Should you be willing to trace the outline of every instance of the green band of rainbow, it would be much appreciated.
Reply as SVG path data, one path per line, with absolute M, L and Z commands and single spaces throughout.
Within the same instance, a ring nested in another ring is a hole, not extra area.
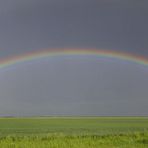
M 35 60 L 42 58 L 54 56 L 63 56 L 80 55 L 92 55 L 100 57 L 112 58 L 121 59 L 126 61 L 130 61 L 135 63 L 144 65 L 148 66 L 148 58 L 147 58 L 143 56 L 136 55 L 123 52 L 121 52 L 110 50 L 91 49 L 48 49 L 46 50 L 41 50 L 33 52 L 32 52 L 25 54 L 14 56 L 6 58 L 0 60 L 0 68 L 2 68 L 24 62 Z

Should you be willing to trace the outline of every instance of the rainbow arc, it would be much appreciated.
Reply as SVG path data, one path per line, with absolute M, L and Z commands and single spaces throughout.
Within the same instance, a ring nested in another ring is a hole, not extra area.
M 135 63 L 144 65 L 148 66 L 148 58 L 144 57 L 145 56 L 136 55 L 124 52 L 120 52 L 111 50 L 91 49 L 48 49 L 46 50 L 41 50 L 33 52 L 28 52 L 30 53 L 15 56 L 11 56 L 3 59 L 0 59 L 0 68 L 2 68 L 13 65 L 20 63 L 29 61 L 36 60 L 48 57 L 65 56 L 73 56 L 84 55 L 82 56 L 90 55 L 100 57 L 112 58 L 125 60 L 126 61 L 130 61 Z

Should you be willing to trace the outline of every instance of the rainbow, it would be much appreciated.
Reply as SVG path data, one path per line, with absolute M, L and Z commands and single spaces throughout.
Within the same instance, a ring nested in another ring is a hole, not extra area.
M 0 59 L 0 68 L 2 68 L 14 65 L 20 63 L 35 60 L 41 59 L 42 58 L 58 56 L 67 56 L 76 55 L 74 56 L 80 55 L 84 55 L 82 56 L 89 55 L 93 55 L 99 57 L 97 58 L 102 57 L 110 58 L 121 59 L 126 61 L 130 61 L 135 63 L 144 65 L 148 66 L 148 57 L 140 56 L 141 55 L 136 55 L 124 52 L 120 52 L 111 50 L 107 50 L 93 49 L 48 49 L 44 50 L 40 50 L 32 52 L 27 53 L 25 54 L 14 56 L 12 56 L 5 58 Z

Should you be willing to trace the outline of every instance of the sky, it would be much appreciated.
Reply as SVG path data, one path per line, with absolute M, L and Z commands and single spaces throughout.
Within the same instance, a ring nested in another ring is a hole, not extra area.
M 131 116 L 148 115 L 148 65 L 144 65 L 115 58 L 111 59 L 106 57 L 102 58 L 91 56 L 68 56 L 64 57 L 51 57 L 22 63 L 5 68 L 0 68 L 0 116 L 40 116 L 45 115 L 62 116 L 67 115 L 84 116 Z M 146 0 L 68 0 L 0 0 L 0 59 L 27 53 L 34 51 L 40 51 L 46 49 L 62 48 L 91 49 L 95 48 L 97 49 L 119 51 L 142 56 L 148 59 L 148 6 L 148 1 Z

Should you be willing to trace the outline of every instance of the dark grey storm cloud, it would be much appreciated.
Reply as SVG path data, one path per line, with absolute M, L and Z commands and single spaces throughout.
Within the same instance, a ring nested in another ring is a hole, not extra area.
M 148 106 L 148 66 L 140 65 L 130 62 L 115 59 L 87 57 L 80 57 L 61 57 L 49 58 L 27 63 L 19 64 L 8 68 L 0 69 L 0 115 L 88 115 L 148 115 Z M 148 18 L 148 0 L 57 0 L 0 0 L 0 58 L 4 58 L 8 56 L 24 53 L 36 50 L 41 50 L 45 48 L 60 48 L 67 47 L 74 48 L 92 48 L 111 49 L 134 53 L 148 57 Z
M 42 48 L 59 47 L 92 47 L 108 49 L 112 49 L 128 51 L 141 53 L 148 54 L 147 47 L 148 49 L 148 28 L 147 30 L 148 22 L 147 16 L 148 14 L 148 0 L 123 0 L 77 0 L 73 1 L 65 0 L 21 0 L 1 0 L 0 3 L 0 44 L 1 54 L 6 54 L 7 52 L 3 50 L 8 50 L 8 55 L 11 51 L 11 54 L 25 51 L 30 50 L 34 50 Z

